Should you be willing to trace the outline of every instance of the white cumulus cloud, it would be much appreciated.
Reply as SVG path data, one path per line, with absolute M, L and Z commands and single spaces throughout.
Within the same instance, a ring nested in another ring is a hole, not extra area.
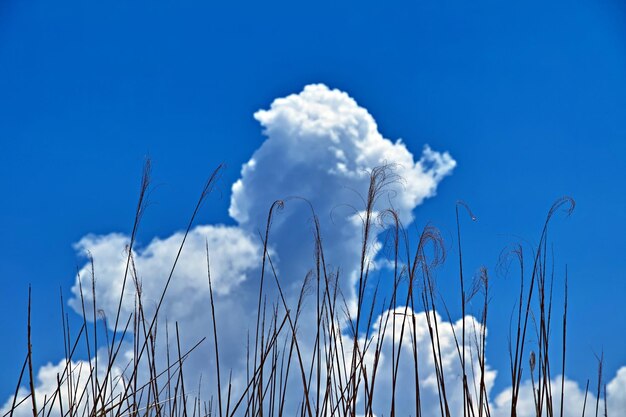
M 197 313 L 209 295 L 206 247 L 207 243 L 212 261 L 211 266 L 213 288 L 217 296 L 226 296 L 244 280 L 249 272 L 260 263 L 261 253 L 258 239 L 239 228 L 220 225 L 204 225 L 193 228 L 188 236 L 168 292 L 164 313 L 173 320 L 179 320 Z M 80 255 L 93 257 L 94 266 L 97 308 L 103 310 L 109 318 L 114 315 L 118 306 L 128 257 L 127 248 L 131 239 L 125 235 L 114 233 L 100 236 L 86 235 L 74 246 Z M 148 310 L 156 304 L 164 287 L 185 233 L 177 232 L 164 239 L 155 238 L 144 247 L 133 250 L 133 258 L 145 305 Z M 82 283 L 83 297 L 87 308 L 93 304 L 91 285 L 92 270 L 89 262 L 80 270 L 72 291 L 74 297 L 68 302 L 77 312 L 81 311 L 79 278 Z M 126 317 L 133 312 L 135 285 L 129 272 L 125 289 L 125 301 L 122 311 Z
M 316 211 L 321 225 L 327 264 L 332 268 L 342 268 L 344 280 L 339 283 L 351 303 L 354 299 L 354 280 L 360 257 L 360 244 L 362 240 L 362 223 L 352 221 L 359 210 L 363 211 L 372 169 L 388 164 L 397 181 L 390 181 L 385 188 L 386 193 L 378 201 L 374 211 L 393 207 L 403 223 L 408 224 L 413 219 L 413 210 L 427 198 L 434 196 L 439 182 L 454 169 L 456 162 L 448 153 L 435 152 L 426 145 L 417 159 L 400 140 L 393 142 L 381 134 L 373 117 L 346 93 L 320 85 L 308 85 L 302 92 L 274 100 L 269 109 L 256 112 L 254 116 L 263 127 L 266 140 L 242 168 L 241 177 L 233 186 L 229 212 L 242 229 L 252 232 L 265 229 L 268 209 L 275 200 L 299 197 L 306 199 Z M 277 216 L 272 226 L 272 246 L 281 258 L 279 265 L 282 280 L 297 287 L 313 264 L 313 243 L 311 231 L 311 213 L 307 204 L 293 199 L 287 201 L 285 210 Z
M 417 159 L 400 140 L 393 142 L 380 133 L 373 117 L 345 93 L 322 85 L 308 85 L 301 93 L 274 100 L 269 109 L 256 112 L 254 116 L 262 125 L 266 139 L 243 167 L 240 179 L 233 184 L 229 213 L 238 225 L 231 227 L 216 225 L 198 226 L 192 230 L 181 256 L 162 309 L 162 316 L 181 323 L 183 344 L 190 346 L 201 337 L 209 334 L 209 297 L 206 270 L 205 239 L 209 242 L 216 308 L 221 342 L 229 348 L 222 353 L 223 368 L 234 370 L 234 379 L 241 378 L 244 369 L 246 332 L 254 324 L 261 252 L 259 232 L 265 230 L 269 207 L 276 199 L 286 200 L 285 209 L 274 218 L 270 240 L 273 256 L 287 300 L 294 303 L 306 273 L 315 266 L 311 206 L 319 216 L 328 266 L 342 270 L 340 285 L 350 304 L 354 304 L 354 282 L 359 262 L 362 227 L 355 219 L 363 208 L 372 169 L 386 164 L 397 180 L 389 183 L 375 210 L 393 207 L 403 222 L 410 223 L 415 207 L 434 195 L 441 180 L 451 173 L 456 163 L 449 154 L 436 152 L 426 146 Z M 88 235 L 75 245 L 80 254 L 89 254 L 94 258 L 97 305 L 110 318 L 115 313 L 122 287 L 129 237 L 120 233 L 101 236 Z M 182 238 L 179 232 L 163 239 L 155 239 L 146 245 L 135 249 L 133 255 L 145 306 L 149 309 L 158 299 Z M 192 361 L 189 379 L 213 375 L 209 343 L 205 344 Z M 91 305 L 90 279 L 91 267 L 87 263 L 80 272 L 86 305 Z M 128 284 L 123 313 L 130 314 L 134 309 L 133 286 Z M 81 312 L 78 279 L 72 290 L 74 297 L 69 303 L 77 312 Z M 373 241 L 370 259 L 374 258 L 380 245 Z M 275 288 L 266 284 L 269 299 L 276 295 Z

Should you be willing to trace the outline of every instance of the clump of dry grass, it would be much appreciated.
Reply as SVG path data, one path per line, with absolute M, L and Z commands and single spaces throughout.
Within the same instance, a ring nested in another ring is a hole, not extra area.
M 490 276 L 484 267 L 469 288 L 463 274 L 460 209 L 466 211 L 472 220 L 476 219 L 466 203 L 459 202 L 456 207 L 460 295 L 462 318 L 461 335 L 452 327 L 457 355 L 462 372 L 461 393 L 451 392 L 446 378 L 441 348 L 441 323 L 434 313 L 439 309 L 449 310 L 437 292 L 432 270 L 445 259 L 444 244 L 438 230 L 430 225 L 421 232 L 415 249 L 411 250 L 408 233 L 394 210 L 389 209 L 375 216 L 374 205 L 386 185 L 395 179 L 388 166 L 372 170 L 365 204 L 362 241 L 358 279 L 356 316 L 352 316 L 339 287 L 339 271 L 330 271 L 326 265 L 319 221 L 313 211 L 316 267 L 304 279 L 296 305 L 289 306 L 269 252 L 272 218 L 284 203 L 278 200 L 270 207 L 263 242 L 263 253 L 254 337 L 248 344 L 248 379 L 242 392 L 233 392 L 231 380 L 225 381 L 220 366 L 220 346 L 215 313 L 208 244 L 206 250 L 207 270 L 215 363 L 217 403 L 194 397 L 185 385 L 184 362 L 203 339 L 187 352 L 181 351 L 179 325 L 175 322 L 175 335 L 171 340 L 169 323 L 165 323 L 167 361 L 160 363 L 157 353 L 158 316 L 188 234 L 199 210 L 219 175 L 221 167 L 217 168 L 207 181 L 193 212 L 154 313 L 147 317 L 132 252 L 140 221 L 146 207 L 146 195 L 150 181 L 150 162 L 144 170 L 127 256 L 123 284 L 112 332 L 107 328 L 107 317 L 98 309 L 93 275 L 90 288 L 93 305 L 87 306 L 80 286 L 83 322 L 76 335 L 72 335 L 66 315 L 62 310 L 66 360 L 64 369 L 57 377 L 57 388 L 51 397 L 38 398 L 34 388 L 30 323 L 30 298 L 28 308 L 28 351 L 16 386 L 21 387 L 28 369 L 28 394 L 20 398 L 16 389 L 11 410 L 2 417 L 12 417 L 17 407 L 30 400 L 33 417 L 127 417 L 274 416 L 293 415 L 286 407 L 288 396 L 300 399 L 298 414 L 309 417 L 318 416 L 396 415 L 398 397 L 412 396 L 415 407 L 411 414 L 422 416 L 423 411 L 415 311 L 424 309 L 430 340 L 430 352 L 419 352 L 431 356 L 435 370 L 439 415 L 448 417 L 457 415 L 450 405 L 451 396 L 462 395 L 462 417 L 489 417 L 491 413 L 486 382 L 486 327 L 488 315 Z M 571 214 L 575 202 L 567 196 L 555 201 L 548 214 L 528 274 L 521 245 L 506 254 L 518 260 L 520 272 L 520 291 L 509 354 L 511 366 L 511 416 L 516 417 L 522 379 L 525 370 L 531 379 L 537 416 L 554 416 L 556 409 L 563 415 L 563 376 L 559 398 L 553 398 L 552 376 L 556 362 L 565 373 L 567 313 L 567 272 L 565 278 L 565 299 L 562 317 L 561 358 L 553 358 L 550 347 L 555 269 L 548 269 L 548 223 L 560 208 Z M 390 258 L 393 265 L 391 297 L 380 304 L 377 285 L 373 295 L 366 295 L 370 277 L 370 267 L 367 255 L 376 221 L 384 222 L 389 231 Z M 391 338 L 389 404 L 374 404 L 384 342 Z M 298 329 L 303 319 L 304 300 L 314 298 L 314 342 L 305 349 Z M 482 294 L 479 330 L 466 324 L 466 306 L 471 298 Z M 128 318 L 121 315 L 125 288 L 133 285 L 135 310 Z M 264 288 L 268 280 L 277 287 L 278 303 L 268 311 Z M 398 386 L 400 366 L 413 370 L 413 387 Z M 81 343 L 87 348 L 88 361 L 77 369 L 73 360 L 76 349 Z M 119 356 L 123 343 L 132 343 L 132 361 L 122 364 Z M 600 359 L 596 413 L 600 410 L 602 371 Z M 537 343 L 529 353 L 527 333 L 535 331 Z M 406 334 L 411 356 L 403 355 Z M 377 332 L 371 332 L 378 313 Z M 106 355 L 95 354 L 103 345 Z M 475 358 L 479 366 L 466 363 Z

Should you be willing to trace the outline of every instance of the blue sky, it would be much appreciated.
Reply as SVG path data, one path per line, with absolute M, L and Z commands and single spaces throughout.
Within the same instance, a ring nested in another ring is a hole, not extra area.
M 626 163 L 626 9 L 617 1 L 532 1 L 515 4 L 492 1 L 352 2 L 104 2 L 20 2 L 8 0 L 0 8 L 0 185 L 4 197 L 0 209 L 0 275 L 3 285 L 0 306 L 2 339 L 16 342 L 0 344 L 0 396 L 9 397 L 24 356 L 27 288 L 32 283 L 36 365 L 64 357 L 60 329 L 59 286 L 68 294 L 77 269 L 85 263 L 71 246 L 87 234 L 130 233 L 143 161 L 148 154 L 154 163 L 154 187 L 138 239 L 145 245 L 155 237 L 165 238 L 184 227 L 206 177 L 221 161 L 227 164 L 218 189 L 200 214 L 200 224 L 235 223 L 228 213 L 231 186 L 240 176 L 240 168 L 264 141 L 260 124 L 251 116 L 259 109 L 267 109 L 275 98 L 299 93 L 308 84 L 319 82 L 346 92 L 373 116 L 383 137 L 402 140 L 417 159 L 424 144 L 451 155 L 458 165 L 438 186 L 437 195 L 415 209 L 416 225 L 431 223 L 440 227 L 450 249 L 450 261 L 439 271 L 443 296 L 456 301 L 455 200 L 466 200 L 479 219 L 477 223 L 463 222 L 465 272 L 471 274 L 483 265 L 494 271 L 501 250 L 510 242 L 536 243 L 546 212 L 557 197 L 570 194 L 578 203 L 572 218 L 556 217 L 552 230 L 558 272 L 568 265 L 570 280 L 569 377 L 582 382 L 595 376 L 595 355 L 604 350 L 607 379 L 626 363 L 626 316 L 622 311 L 626 288 Z M 506 333 L 517 280 L 503 277 L 494 280 L 488 357 L 493 368 L 507 372 Z M 507 381 L 499 378 L 495 387 L 505 388 Z

